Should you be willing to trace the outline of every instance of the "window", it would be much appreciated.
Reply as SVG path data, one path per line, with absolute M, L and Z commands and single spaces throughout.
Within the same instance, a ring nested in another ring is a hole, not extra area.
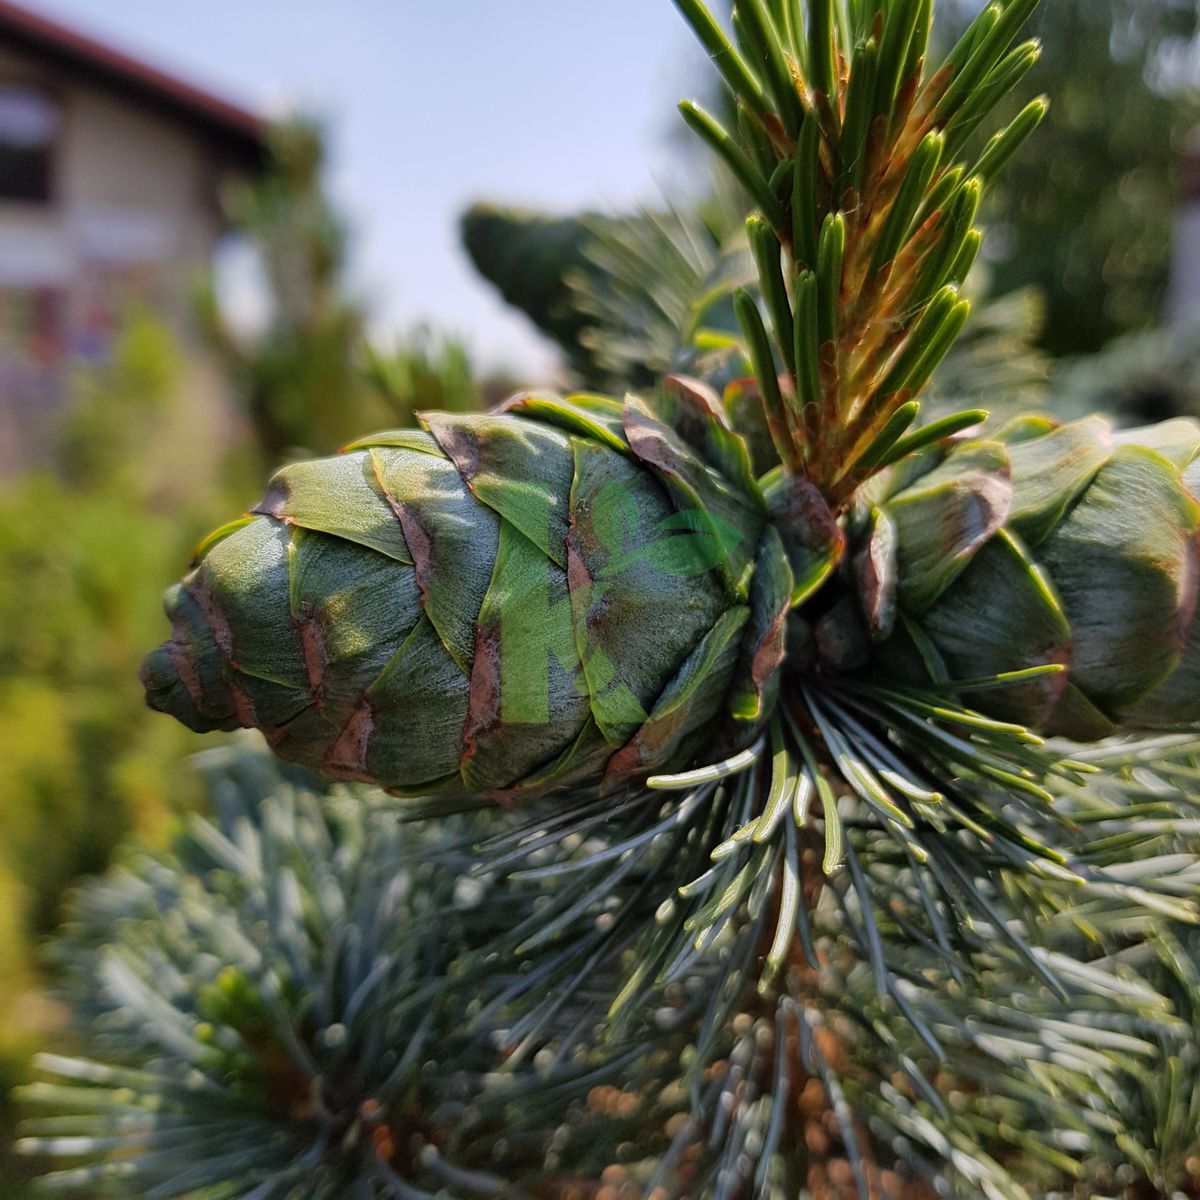
M 58 109 L 45 94 L 27 87 L 0 84 L 0 200 L 45 203 L 51 199 L 53 146 L 59 123 Z

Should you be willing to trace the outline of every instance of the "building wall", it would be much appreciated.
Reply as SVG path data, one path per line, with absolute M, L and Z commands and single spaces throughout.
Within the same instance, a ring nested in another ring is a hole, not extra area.
M 221 229 L 217 202 L 223 173 L 214 149 L 183 126 L 122 98 L 24 61 L 0 48 L 0 84 L 26 84 L 43 90 L 59 104 L 60 122 L 53 163 L 53 198 L 48 205 L 0 200 L 0 477 L 45 457 L 75 365 L 103 361 L 130 305 L 144 303 L 163 316 L 182 337 L 188 338 L 191 294 L 202 266 L 210 260 Z

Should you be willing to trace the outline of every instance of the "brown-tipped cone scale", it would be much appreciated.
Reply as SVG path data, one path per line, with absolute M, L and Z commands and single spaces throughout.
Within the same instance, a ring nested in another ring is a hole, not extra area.
M 424 429 L 371 438 L 330 459 L 298 463 L 279 472 L 255 513 L 207 539 L 190 574 L 166 596 L 173 637 L 147 658 L 143 672 L 149 703 L 198 730 L 257 727 L 280 756 L 334 777 L 373 782 L 398 792 L 462 790 L 507 798 L 583 784 L 616 786 L 754 736 L 754 722 L 730 717 L 762 713 L 777 682 L 791 583 L 787 563 L 731 432 L 721 429 L 738 485 L 706 464 L 640 403 L 529 395 L 510 401 L 504 414 L 424 416 Z

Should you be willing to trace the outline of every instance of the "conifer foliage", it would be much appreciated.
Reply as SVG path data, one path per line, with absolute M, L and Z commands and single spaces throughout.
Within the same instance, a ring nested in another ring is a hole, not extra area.
M 285 468 L 252 514 L 211 536 L 168 601 L 173 637 L 146 661 L 149 701 L 197 728 L 258 727 L 276 752 L 325 778 L 327 790 L 258 775 L 165 861 L 145 862 L 82 895 L 67 981 L 93 1030 L 89 1060 L 51 1058 L 29 1098 L 62 1110 L 30 1121 L 29 1152 L 84 1161 L 46 1176 L 60 1190 L 109 1181 L 143 1197 L 426 1196 L 880 1197 L 1183 1194 L 1196 1187 L 1198 809 L 1200 428 L 1186 421 L 1122 434 L 1097 417 L 1062 425 L 1034 415 L 992 424 L 981 407 L 920 421 L 922 393 L 968 320 L 962 288 L 982 240 L 975 222 L 983 192 L 1046 111 L 1036 100 L 982 146 L 972 136 L 1036 61 L 1038 44 L 1017 39 L 1037 0 L 989 3 L 942 63 L 930 59 L 933 0 L 737 0 L 730 36 L 698 0 L 676 0 L 734 96 L 732 129 L 689 101 L 681 109 L 755 203 L 745 230 L 756 281 L 725 289 L 737 334 L 704 325 L 716 299 L 706 277 L 675 368 L 639 397 L 521 395 L 486 417 L 425 414 L 422 430 L 371 436 L 337 457 Z M 745 369 L 703 377 L 704 352 L 723 343 Z M 100 924 L 112 945 L 99 964 L 88 957 Z

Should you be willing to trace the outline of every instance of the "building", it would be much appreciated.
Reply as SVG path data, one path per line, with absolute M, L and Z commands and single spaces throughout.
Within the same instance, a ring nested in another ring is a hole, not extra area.
M 76 363 L 102 361 L 131 303 L 145 302 L 185 334 L 198 271 L 212 256 L 222 232 L 219 192 L 231 177 L 255 170 L 264 160 L 264 126 L 257 116 L 7 0 L 0 0 L 0 476 L 41 458 L 50 446 L 71 370 Z

